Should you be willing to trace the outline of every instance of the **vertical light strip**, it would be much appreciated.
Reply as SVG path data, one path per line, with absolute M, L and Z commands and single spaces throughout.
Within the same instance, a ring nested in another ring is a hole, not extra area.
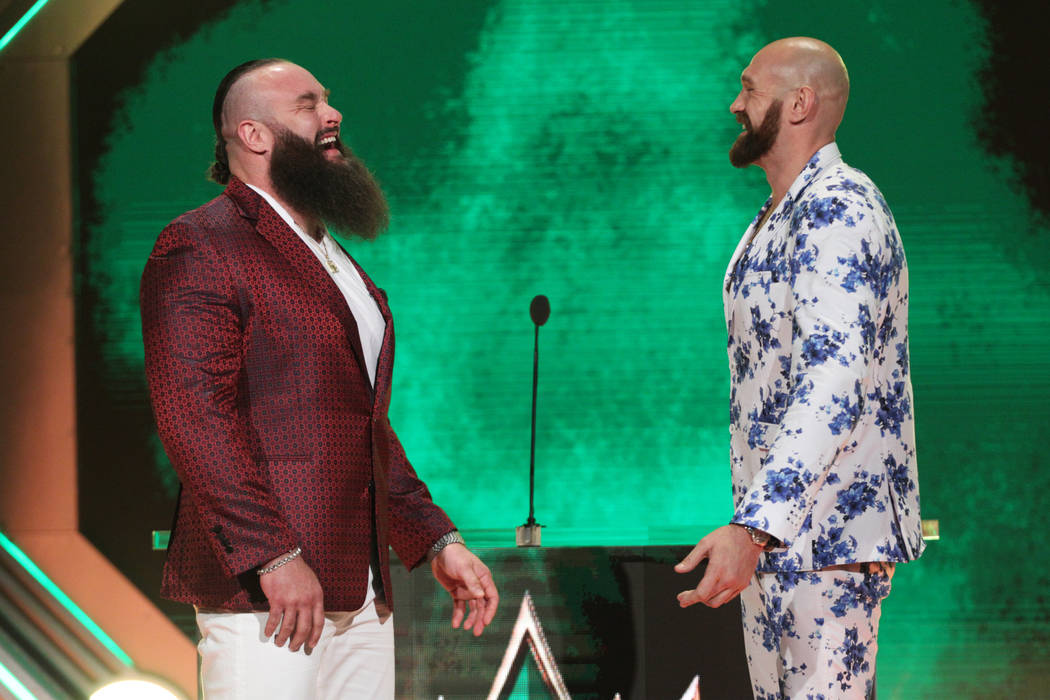
M 50 0 L 38 0 L 12 27 L 0 40 L 0 51 L 2 51 L 26 25 Z
M 2 664 L 0 664 L 0 683 L 18 700 L 37 700 L 35 696 Z
M 76 619 L 95 636 L 97 640 L 126 666 L 133 667 L 134 663 L 130 657 L 89 617 L 55 584 L 44 573 L 37 565 L 8 538 L 0 531 L 0 545 L 17 562 Z

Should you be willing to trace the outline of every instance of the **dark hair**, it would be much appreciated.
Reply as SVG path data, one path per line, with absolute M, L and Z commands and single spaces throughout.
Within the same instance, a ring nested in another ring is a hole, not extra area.
M 273 58 L 251 60 L 238 65 L 227 73 L 219 84 L 213 102 L 212 117 L 216 138 L 214 160 L 208 171 L 208 177 L 216 183 L 224 185 L 228 184 L 230 176 L 228 157 L 225 140 L 222 131 L 222 114 L 224 105 L 228 92 L 237 81 L 247 74 L 259 68 L 276 63 L 283 63 L 285 59 Z

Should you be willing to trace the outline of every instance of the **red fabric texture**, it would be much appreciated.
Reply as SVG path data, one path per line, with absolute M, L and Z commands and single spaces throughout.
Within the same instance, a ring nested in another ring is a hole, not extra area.
M 373 392 L 364 363 L 356 323 L 340 291 L 303 241 L 259 195 L 234 177 L 223 195 L 171 222 L 160 235 L 144 271 L 140 293 L 146 372 L 159 435 L 182 484 L 162 582 L 162 596 L 201 606 L 243 610 L 268 610 L 254 569 L 299 545 L 321 583 L 327 610 L 355 610 L 363 604 L 372 544 L 377 542 L 385 597 L 392 604 L 388 545 L 408 567 L 420 564 L 432 543 L 454 527 L 413 470 L 387 417 L 394 352 L 393 322 L 385 295 L 358 267 L 387 324 Z

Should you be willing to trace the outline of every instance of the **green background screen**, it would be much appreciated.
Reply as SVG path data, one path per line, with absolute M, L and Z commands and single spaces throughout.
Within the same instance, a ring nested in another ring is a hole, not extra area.
M 332 103 L 344 114 L 343 138 L 375 171 L 391 201 L 392 227 L 374 243 L 344 242 L 388 296 L 396 321 L 398 347 L 391 417 L 412 463 L 455 522 L 478 542 L 513 545 L 513 529 L 527 517 L 533 327 L 527 309 L 534 294 L 548 295 L 553 313 L 541 332 L 536 508 L 548 545 L 689 544 L 732 513 L 728 461 L 728 374 L 720 287 L 730 254 L 769 191 L 761 170 L 733 170 L 726 154 L 740 127 L 727 110 L 751 55 L 773 38 L 801 34 L 820 37 L 839 49 L 852 75 L 852 98 L 837 140 L 847 162 L 867 172 L 884 192 L 899 225 L 910 265 L 912 362 L 923 517 L 939 519 L 942 536 L 919 562 L 900 567 L 884 611 L 879 662 L 879 697 L 1026 697 L 1046 691 L 1050 658 L 1048 570 L 1031 566 L 1043 532 L 1041 511 L 1050 482 L 1044 443 L 1050 430 L 1048 227 L 1021 181 L 1025 165 L 987 142 L 989 66 L 994 67 L 996 29 L 978 5 L 965 2 L 774 3 L 721 0 L 487 0 L 356 2 L 232 0 L 164 4 L 127 0 L 73 59 L 78 181 L 77 314 L 81 530 L 155 601 L 162 555 L 149 551 L 149 531 L 169 526 L 178 484 L 154 433 L 144 384 L 137 298 L 139 276 L 156 235 L 170 220 L 222 191 L 204 178 L 214 144 L 209 112 L 216 85 L 229 68 L 252 57 L 280 56 L 305 66 L 332 92 Z M 188 612 L 157 601 L 175 616 Z

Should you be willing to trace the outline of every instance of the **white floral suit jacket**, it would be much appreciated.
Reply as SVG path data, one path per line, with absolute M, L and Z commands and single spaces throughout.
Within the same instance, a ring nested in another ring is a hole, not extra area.
M 835 564 L 869 561 L 906 561 L 919 557 L 924 547 L 921 531 L 907 335 L 908 277 L 904 251 L 890 211 L 880 192 L 865 174 L 843 163 L 837 144 L 830 143 L 813 156 L 749 246 L 748 239 L 770 204 L 768 200 L 745 234 L 730 263 L 724 289 L 731 382 L 731 459 L 735 508 L 733 521 L 769 532 L 785 546 L 760 560 L 759 571 L 812 570 Z

